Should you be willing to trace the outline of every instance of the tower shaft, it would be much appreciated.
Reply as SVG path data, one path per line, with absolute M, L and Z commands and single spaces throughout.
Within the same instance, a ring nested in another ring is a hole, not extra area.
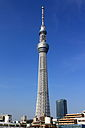
M 47 70 L 47 66 L 46 53 L 45 52 L 41 52 L 40 54 L 39 52 L 39 62 L 38 77 L 38 90 L 37 99 L 36 114 L 38 118 L 44 116 L 50 116 L 50 112 L 49 101 L 48 86 L 48 79 Z
M 41 28 L 39 33 L 40 37 L 40 42 L 38 44 L 39 60 L 38 75 L 38 88 L 37 97 L 36 110 L 36 114 L 37 118 L 39 118 L 43 116 L 50 116 L 50 108 L 49 101 L 48 86 L 48 80 L 47 65 L 47 55 L 46 57 L 49 47 L 49 46 L 46 42 L 46 33 L 47 33 L 45 28 L 44 21 L 44 9 L 42 6 L 42 23 Z

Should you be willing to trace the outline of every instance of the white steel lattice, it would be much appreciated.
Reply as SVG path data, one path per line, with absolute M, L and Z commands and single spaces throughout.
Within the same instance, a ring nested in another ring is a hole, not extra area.
M 44 116 L 50 116 L 50 112 L 49 101 L 48 86 L 48 80 L 47 69 L 46 54 L 45 52 L 41 52 L 40 54 L 39 52 L 39 62 L 38 77 L 38 92 L 37 97 L 36 112 L 36 116 L 39 117 L 46 115 Z

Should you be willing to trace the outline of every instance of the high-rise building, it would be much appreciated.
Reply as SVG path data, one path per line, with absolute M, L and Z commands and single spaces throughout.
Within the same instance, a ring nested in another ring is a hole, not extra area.
M 67 100 L 63 99 L 59 99 L 61 100 L 57 100 L 56 103 L 56 114 L 58 119 L 63 118 L 67 113 Z
M 39 33 L 40 38 L 39 41 L 37 49 L 38 48 L 39 57 L 39 61 L 38 74 L 38 90 L 37 95 L 36 110 L 36 114 L 35 116 L 39 119 L 40 117 L 47 116 L 49 117 L 50 115 L 50 110 L 49 101 L 48 86 L 48 80 L 47 65 L 47 59 L 46 55 L 48 51 L 49 47 L 49 46 L 46 42 L 46 35 L 47 33 L 44 22 L 44 7 L 42 7 L 42 23 Z

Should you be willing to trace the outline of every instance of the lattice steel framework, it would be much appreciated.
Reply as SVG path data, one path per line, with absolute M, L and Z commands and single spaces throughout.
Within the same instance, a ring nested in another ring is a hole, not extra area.
M 36 110 L 36 114 L 37 118 L 39 118 L 43 116 L 50 116 L 50 108 L 49 101 L 48 86 L 48 80 L 47 65 L 47 59 L 46 55 L 48 51 L 49 47 L 49 46 L 46 42 L 46 33 L 47 35 L 46 29 L 44 23 L 44 7 L 42 7 L 42 23 L 41 28 L 39 33 L 40 37 L 39 43 L 38 44 L 39 60 L 38 75 L 38 90 L 37 97 Z

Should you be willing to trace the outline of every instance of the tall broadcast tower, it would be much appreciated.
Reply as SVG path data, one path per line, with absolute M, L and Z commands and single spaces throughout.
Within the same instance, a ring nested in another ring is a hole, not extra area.
M 38 45 L 39 59 L 38 75 L 38 89 L 37 96 L 36 111 L 36 116 L 39 120 L 40 117 L 47 116 L 49 117 L 50 115 L 50 110 L 49 101 L 48 86 L 48 80 L 47 65 L 47 59 L 46 55 L 48 51 L 49 47 L 49 46 L 46 42 L 46 35 L 47 33 L 44 22 L 44 7 L 42 7 L 42 23 L 39 34 L 40 37 Z

